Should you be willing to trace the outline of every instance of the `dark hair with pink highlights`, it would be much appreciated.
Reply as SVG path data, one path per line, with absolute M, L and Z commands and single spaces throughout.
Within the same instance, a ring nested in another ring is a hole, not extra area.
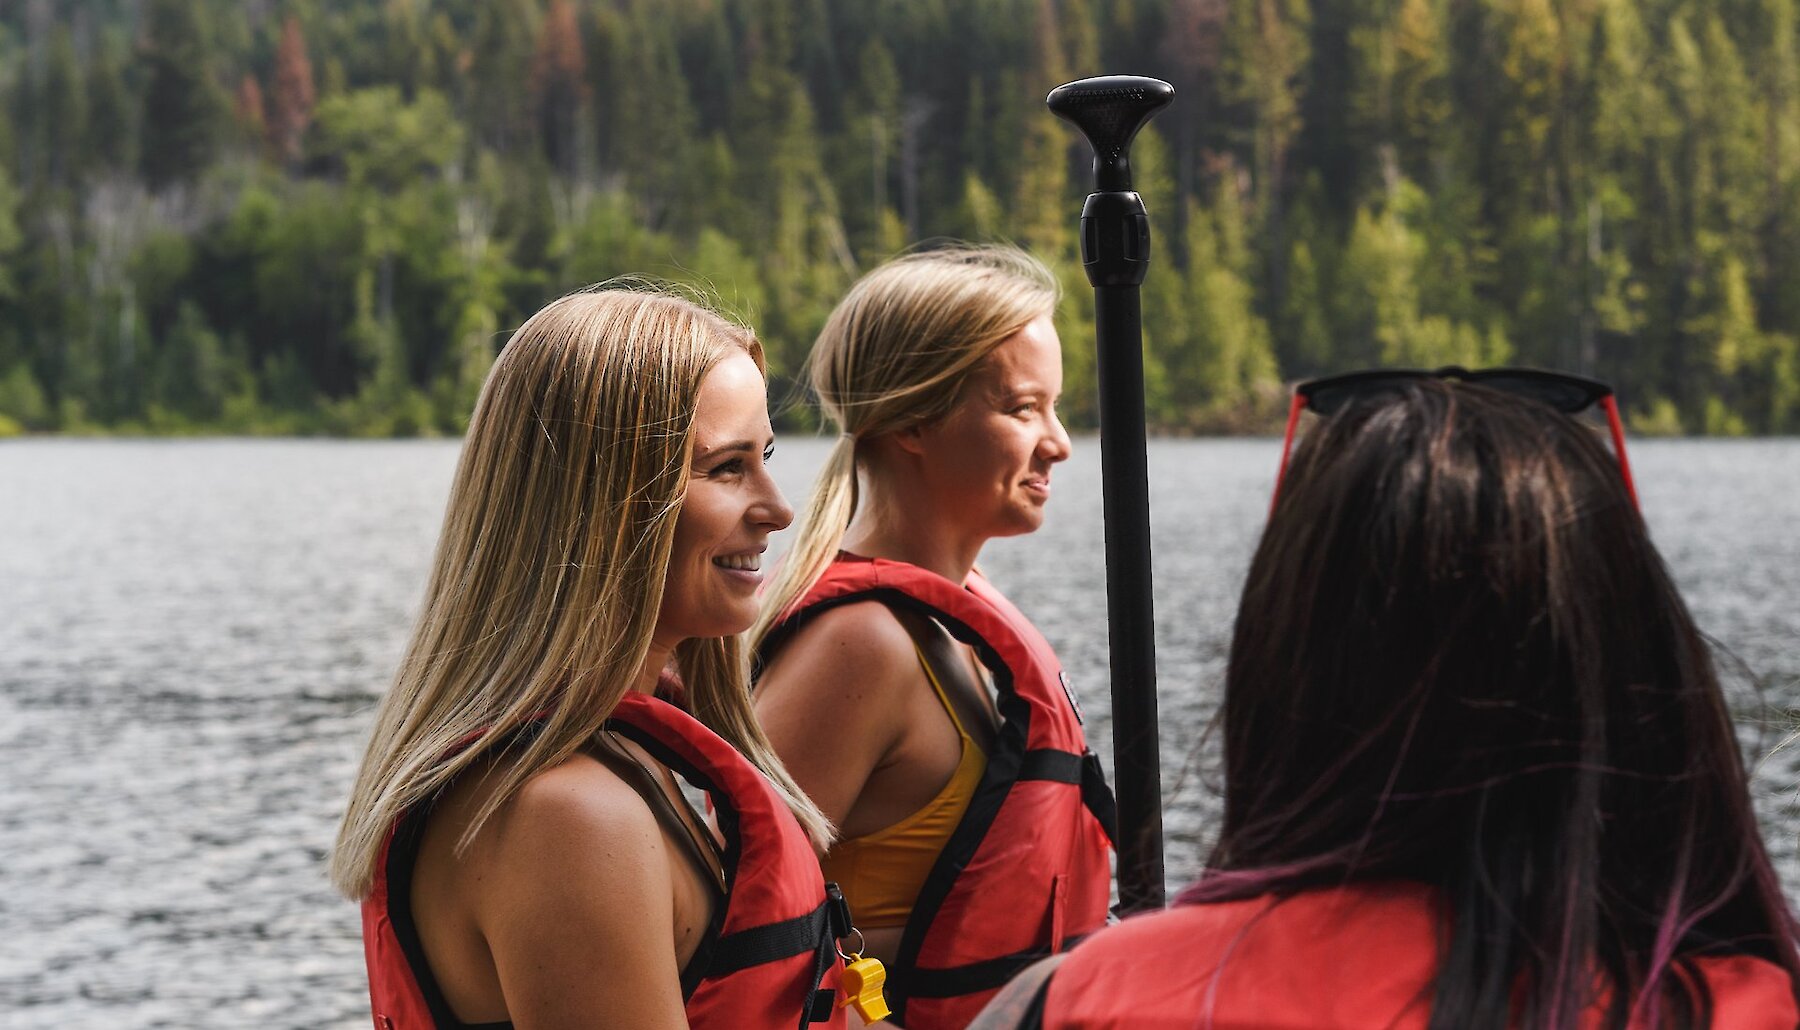
M 1800 984 L 1795 927 L 1755 824 L 1742 758 L 1710 655 L 1632 503 L 1613 458 L 1589 428 L 1544 406 L 1477 386 L 1423 379 L 1321 419 L 1297 450 L 1281 496 L 1253 560 L 1236 623 L 1222 711 L 1226 792 L 1223 828 L 1205 874 L 1179 901 L 1216 901 L 1362 880 L 1409 879 L 1438 887 L 1449 915 L 1433 1001 L 1432 1028 L 1575 1027 L 1592 1004 L 1596 972 L 1610 997 L 1603 1025 L 1706 1025 L 1711 1003 L 1687 964 L 1701 955 L 1744 953 L 1777 962 Z

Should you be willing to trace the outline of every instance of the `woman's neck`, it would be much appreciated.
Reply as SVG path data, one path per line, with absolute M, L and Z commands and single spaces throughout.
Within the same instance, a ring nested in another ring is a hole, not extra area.
M 963 584 L 972 570 L 987 537 L 969 533 L 935 499 L 924 496 L 915 483 L 901 477 L 868 476 L 858 512 L 844 536 L 842 548 L 858 555 L 906 562 L 939 574 L 954 583 Z
M 645 659 L 631 688 L 636 692 L 654 696 L 659 676 L 668 663 L 673 650 L 673 645 L 661 643 L 653 640 Z

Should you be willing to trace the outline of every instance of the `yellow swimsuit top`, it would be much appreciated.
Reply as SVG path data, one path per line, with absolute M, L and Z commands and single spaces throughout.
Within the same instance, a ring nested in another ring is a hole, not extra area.
M 956 728 L 961 744 L 961 757 L 949 781 L 929 802 L 900 821 L 868 835 L 837 841 L 821 861 L 825 880 L 837 882 L 850 904 L 856 924 L 867 929 L 903 927 L 932 866 L 968 807 L 985 770 L 986 756 L 964 726 L 921 650 L 914 644 L 922 669 Z

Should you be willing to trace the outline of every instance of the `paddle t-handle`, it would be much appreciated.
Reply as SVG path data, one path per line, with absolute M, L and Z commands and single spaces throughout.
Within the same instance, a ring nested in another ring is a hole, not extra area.
M 1168 82 L 1146 76 L 1110 75 L 1083 79 L 1058 86 L 1047 95 L 1046 104 L 1053 113 L 1075 125 L 1087 139 L 1094 152 L 1095 192 L 1120 192 L 1132 190 L 1128 150 L 1135 136 L 1153 115 L 1172 101 L 1175 91 Z
M 1135 286 L 1145 281 L 1150 255 L 1149 221 L 1141 199 L 1131 188 L 1130 145 L 1145 123 L 1174 98 L 1173 86 L 1162 80 L 1143 76 L 1113 75 L 1082 79 L 1059 86 L 1049 93 L 1045 102 L 1052 112 L 1076 126 L 1092 146 L 1095 192 L 1088 197 L 1082 213 L 1081 249 L 1084 267 L 1094 287 Z

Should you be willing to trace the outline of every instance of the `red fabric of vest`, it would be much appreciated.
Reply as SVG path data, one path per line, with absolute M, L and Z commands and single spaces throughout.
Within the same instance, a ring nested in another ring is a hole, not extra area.
M 903 932 L 896 963 L 889 970 L 887 998 L 901 1024 L 912 1030 L 961 1030 L 1017 970 L 1105 924 L 1110 893 L 1112 799 L 1097 760 L 1087 748 L 1078 712 L 1054 652 L 1031 623 L 978 573 L 963 587 L 910 563 L 848 557 L 835 562 L 767 637 L 762 655 L 769 656 L 808 621 L 829 608 L 869 600 L 927 615 L 973 649 L 995 680 L 1001 724 L 984 775 L 967 810 L 930 871 Z
M 845 1010 L 831 1005 L 841 969 L 828 917 L 823 880 L 808 838 L 772 786 L 736 749 L 687 714 L 659 700 L 633 693 L 623 698 L 606 725 L 634 741 L 711 797 L 726 844 L 724 859 L 729 890 L 717 940 L 699 960 L 707 971 L 686 1001 L 686 1015 L 693 1030 L 786 1030 L 820 1024 L 841 1030 L 846 1024 Z M 393 904 L 403 884 L 410 883 L 410 868 L 390 867 L 396 836 L 391 832 L 379 858 L 373 889 L 362 905 L 364 942 L 376 1030 L 406 1030 L 457 1025 L 433 982 L 405 905 Z
M 1187 905 L 1129 919 L 1083 943 L 1053 972 L 1044 1001 L 1042 1030 L 1106 1030 L 1207 1027 L 1222 1030 L 1305 1028 L 1316 1030 L 1418 1030 L 1428 1026 L 1443 914 L 1430 887 L 1391 883 L 1306 891 L 1278 902 L 1268 895 L 1240 901 Z M 1780 966 L 1748 955 L 1700 958 L 1695 964 L 1713 996 L 1714 1026 L 1736 1030 L 1792 1030 L 1800 1020 L 1790 979 Z M 1598 1027 L 1604 1010 L 1597 1005 L 1581 1026 Z

